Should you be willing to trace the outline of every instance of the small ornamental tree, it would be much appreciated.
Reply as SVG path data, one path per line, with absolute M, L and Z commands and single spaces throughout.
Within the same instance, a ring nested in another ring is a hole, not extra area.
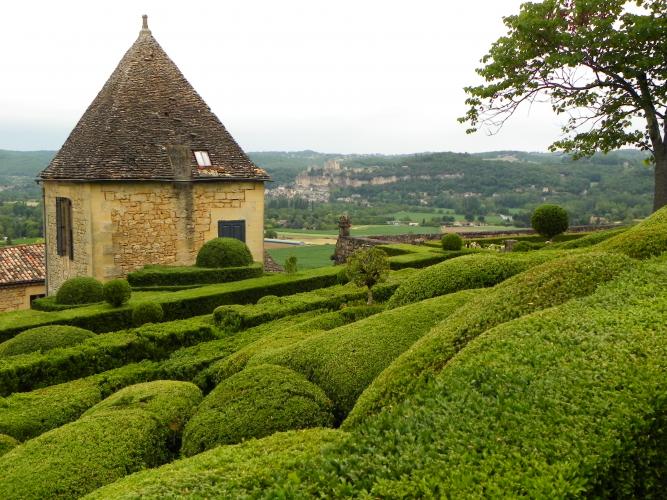
M 357 250 L 349 257 L 347 263 L 347 275 L 350 280 L 358 286 L 366 286 L 368 291 L 368 297 L 367 304 L 372 304 L 373 300 L 372 287 L 376 284 L 384 281 L 389 271 L 389 264 L 386 253 L 382 250 L 375 247 Z
M 290 256 L 285 260 L 284 269 L 286 273 L 291 275 L 296 273 L 298 269 L 297 264 L 297 257 L 295 256 Z
M 131 288 L 128 282 L 124 279 L 115 279 L 108 282 L 103 285 L 103 294 L 104 300 L 114 307 L 119 307 L 128 301 L 131 296 Z
M 569 226 L 567 211 L 561 207 L 556 205 L 542 205 L 535 210 L 531 219 L 531 225 L 534 230 L 541 235 L 549 240 L 567 230 Z
M 454 233 L 448 233 L 442 237 L 441 242 L 443 250 L 456 251 L 461 250 L 463 244 L 463 240 L 458 234 Z

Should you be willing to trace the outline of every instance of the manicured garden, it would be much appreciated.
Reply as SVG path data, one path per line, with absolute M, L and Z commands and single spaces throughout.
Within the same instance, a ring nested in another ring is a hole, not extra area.
M 0 314 L 0 498 L 192 498 L 421 497 L 660 497 L 664 490 L 667 369 L 667 211 L 663 208 L 641 224 L 506 253 L 484 248 L 469 249 L 451 237 L 440 246 L 388 245 L 358 252 L 347 265 L 258 276 L 258 266 L 246 260 L 212 261 L 192 268 L 146 267 L 125 283 L 105 284 L 93 304 L 70 303 L 94 296 L 98 286 L 90 282 L 82 299 L 74 291 L 54 304 L 67 309 Z

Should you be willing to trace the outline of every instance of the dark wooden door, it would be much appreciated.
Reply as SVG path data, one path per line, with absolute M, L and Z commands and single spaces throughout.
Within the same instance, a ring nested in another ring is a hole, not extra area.
M 226 237 L 238 239 L 244 242 L 246 241 L 245 220 L 235 220 L 233 221 L 218 221 L 218 237 Z

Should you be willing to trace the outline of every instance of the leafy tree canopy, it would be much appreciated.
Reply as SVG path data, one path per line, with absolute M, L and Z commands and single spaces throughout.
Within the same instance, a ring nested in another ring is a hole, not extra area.
M 655 178 L 654 209 L 667 204 L 667 10 L 667 0 L 546 0 L 540 3 L 523 3 L 518 14 L 503 18 L 509 33 L 496 41 L 481 62 L 485 65 L 476 71 L 487 82 L 481 85 L 466 87 L 468 111 L 459 121 L 470 123 L 469 134 L 482 125 L 496 133 L 520 105 L 548 99 L 557 114 L 568 113 L 568 118 L 563 127 L 563 137 L 552 143 L 551 150 L 561 149 L 574 154 L 575 158 L 592 155 L 596 150 L 607 152 L 630 144 L 651 152 L 655 163 Z

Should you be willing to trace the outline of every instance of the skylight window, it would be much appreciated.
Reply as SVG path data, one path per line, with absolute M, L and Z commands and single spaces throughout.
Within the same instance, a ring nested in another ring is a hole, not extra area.
M 209 155 L 207 151 L 194 151 L 194 156 L 195 154 L 196 161 L 199 167 L 209 167 L 212 165 L 211 162 Z

